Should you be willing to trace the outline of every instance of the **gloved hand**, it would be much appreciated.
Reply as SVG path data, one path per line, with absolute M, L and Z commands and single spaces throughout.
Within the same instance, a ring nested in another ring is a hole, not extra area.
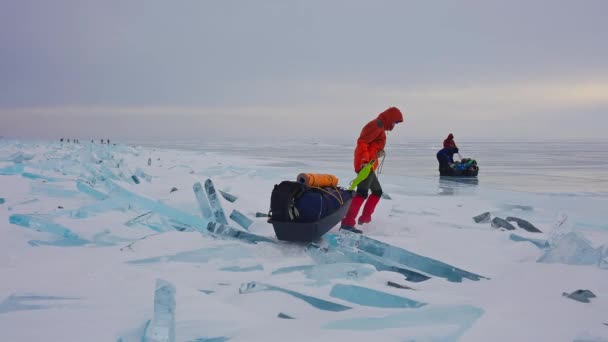
M 362 160 L 359 167 L 359 171 L 365 167 L 369 162 L 368 160 Z
M 381 150 L 377 152 L 377 158 L 383 158 L 385 155 L 385 151 L 383 150 Z

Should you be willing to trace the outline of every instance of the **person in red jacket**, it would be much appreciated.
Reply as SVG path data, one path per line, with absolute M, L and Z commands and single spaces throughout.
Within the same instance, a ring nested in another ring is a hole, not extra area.
M 453 139 L 455 138 L 451 132 L 445 140 L 444 139 L 443 146 L 445 148 L 457 148 L 457 147 Z
M 385 131 L 391 131 L 395 125 L 403 121 L 403 116 L 400 110 L 395 107 L 390 107 L 364 126 L 358 139 L 356 148 L 354 154 L 354 167 L 356 174 L 366 165 L 374 159 L 373 170 L 365 180 L 358 184 L 356 191 L 356 195 L 352 198 L 349 210 L 341 223 L 340 229 L 346 230 L 357 233 L 363 232 L 355 227 L 355 221 L 361 207 L 365 201 L 365 204 L 362 213 L 358 220 L 358 224 L 362 224 L 371 222 L 371 216 L 382 195 L 382 188 L 374 171 L 375 171 L 378 165 L 378 159 L 384 156 L 384 149 L 386 142 L 386 135 Z M 371 189 L 372 195 L 368 196 Z

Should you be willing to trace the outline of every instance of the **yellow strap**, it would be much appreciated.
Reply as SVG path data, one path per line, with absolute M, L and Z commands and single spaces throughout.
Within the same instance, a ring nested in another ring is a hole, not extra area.
M 340 205 L 344 205 L 344 202 L 341 195 L 340 191 L 334 186 L 333 186 L 334 188 L 337 192 L 339 196 L 339 197 L 324 189 L 320 187 L 312 186 L 311 188 L 319 189 L 320 190 L 332 196 L 337 200 Z

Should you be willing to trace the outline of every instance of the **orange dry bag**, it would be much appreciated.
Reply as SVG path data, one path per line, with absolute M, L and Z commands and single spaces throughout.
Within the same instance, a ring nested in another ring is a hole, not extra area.
M 310 187 L 337 187 L 338 183 L 338 179 L 336 176 L 329 174 L 300 173 L 297 177 L 297 181 L 306 185 Z

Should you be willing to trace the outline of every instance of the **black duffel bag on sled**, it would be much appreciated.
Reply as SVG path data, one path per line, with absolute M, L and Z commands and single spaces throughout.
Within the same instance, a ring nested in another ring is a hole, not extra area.
M 307 242 L 315 241 L 341 221 L 349 208 L 353 192 L 339 187 L 310 187 L 299 182 L 284 181 L 274 187 L 271 196 L 269 218 L 268 222 L 271 223 L 279 240 Z

